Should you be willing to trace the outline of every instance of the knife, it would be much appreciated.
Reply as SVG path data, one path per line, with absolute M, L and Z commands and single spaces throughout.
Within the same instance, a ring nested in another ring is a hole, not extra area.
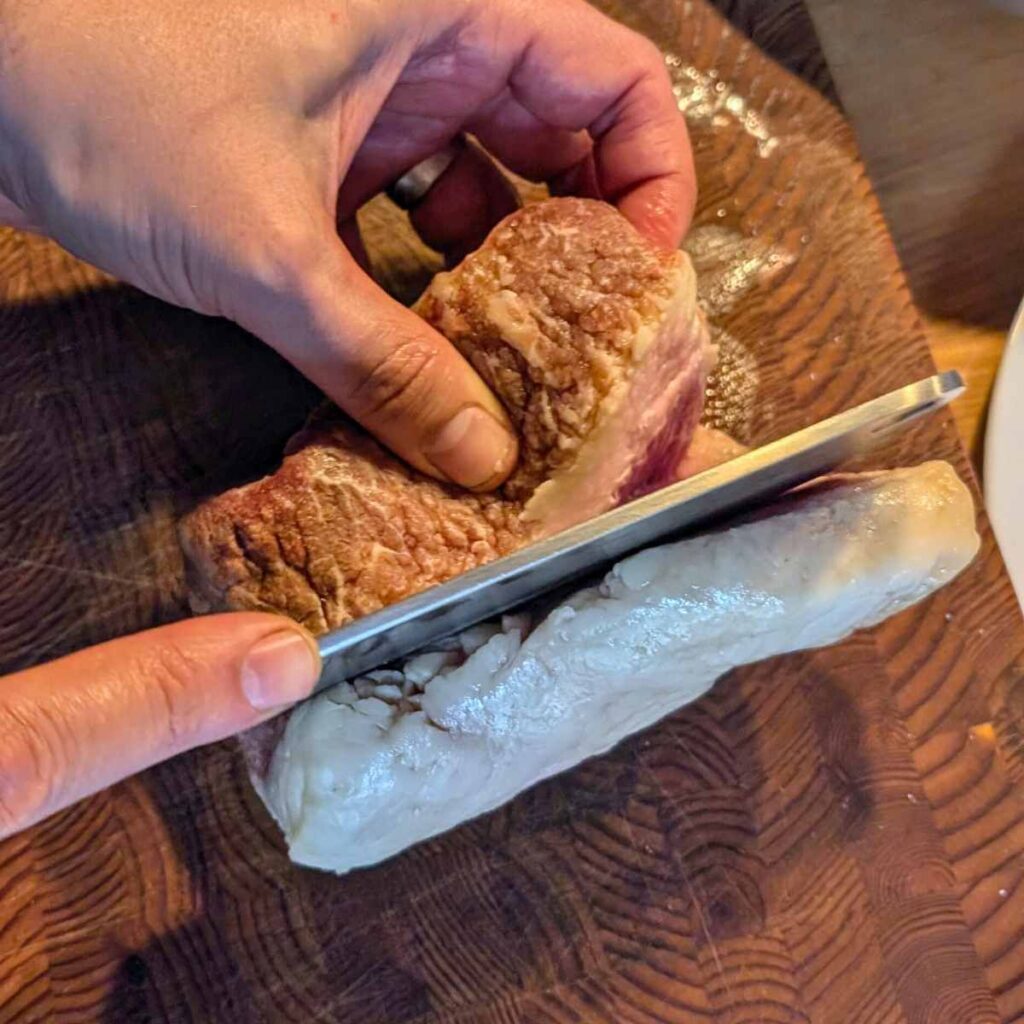
M 572 581 L 593 574 L 637 550 L 678 537 L 682 533 L 780 494 L 832 469 L 844 460 L 866 453 L 896 429 L 949 403 L 965 390 L 960 373 L 949 371 L 914 383 L 822 421 L 578 525 L 325 634 L 317 641 L 325 669 L 315 692 L 344 679 L 350 679 L 412 653 Z

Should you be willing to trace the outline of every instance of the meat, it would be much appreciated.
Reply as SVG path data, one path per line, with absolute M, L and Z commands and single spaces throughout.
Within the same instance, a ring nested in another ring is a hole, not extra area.
M 534 205 L 505 220 L 456 270 L 436 276 L 415 309 L 459 348 L 505 405 L 521 437 L 521 460 L 504 491 L 513 500 L 525 502 L 525 515 L 550 533 L 591 517 L 623 501 L 670 482 L 700 417 L 705 381 L 714 356 L 696 300 L 696 277 L 687 255 L 653 248 L 609 205 L 588 200 L 562 199 Z
M 281 468 L 272 476 L 226 493 L 202 505 L 180 524 L 179 535 L 188 565 L 190 600 L 195 611 L 229 608 L 275 611 L 288 615 L 318 634 L 515 549 L 527 536 L 516 505 L 503 498 L 457 492 L 414 471 L 380 447 L 361 430 L 339 416 L 295 438 Z
M 830 644 L 917 601 L 956 575 L 979 546 L 970 494 L 947 464 L 931 463 L 918 468 L 825 481 L 743 526 L 633 555 L 604 579 L 532 621 L 519 615 L 472 630 L 394 667 L 342 684 L 242 739 L 254 784 L 285 833 L 293 860 L 339 872 L 370 864 L 501 804 L 529 785 L 589 758 L 700 695 L 729 668 L 788 651 Z M 316 633 L 338 626 L 656 487 L 733 457 L 742 450 L 729 437 L 697 426 L 713 351 L 696 300 L 693 271 L 685 255 L 654 250 L 610 206 L 581 200 L 552 200 L 523 209 L 497 227 L 480 251 L 432 282 L 416 309 L 459 347 L 504 403 L 521 435 L 521 462 L 500 494 L 473 496 L 428 479 L 396 460 L 338 412 L 318 417 L 292 443 L 278 472 L 207 502 L 183 521 L 180 531 L 195 609 L 252 608 L 288 613 Z
M 720 675 L 737 666 L 790 651 L 827 645 L 906 608 L 949 581 L 971 561 L 979 546 L 971 495 L 948 464 L 932 462 L 916 468 L 822 481 L 746 525 L 638 553 L 617 565 L 598 586 L 581 591 L 530 629 L 523 619 L 475 628 L 442 650 L 419 655 L 398 669 L 336 686 L 294 712 L 256 774 L 255 785 L 284 832 L 294 861 L 340 873 L 373 863 L 502 804 L 528 786 L 599 753 L 704 693 Z
M 405 467 L 339 414 L 317 421 L 292 443 L 281 467 L 274 475 L 209 500 L 182 521 L 179 533 L 187 564 L 193 609 L 258 609 L 284 612 L 319 633 L 381 607 L 673 480 L 700 417 L 705 378 L 713 362 L 713 347 L 697 304 L 694 272 L 686 254 L 653 248 L 610 205 L 588 200 L 554 199 L 524 207 L 497 226 L 479 251 L 433 281 L 415 308 L 458 346 L 502 400 L 521 434 L 521 460 L 513 476 L 497 496 L 474 496 L 443 485 Z
M 694 432 L 690 444 L 677 465 L 675 475 L 678 481 L 695 475 L 705 470 L 732 460 L 745 452 L 747 448 L 722 431 L 704 426 L 698 426 Z

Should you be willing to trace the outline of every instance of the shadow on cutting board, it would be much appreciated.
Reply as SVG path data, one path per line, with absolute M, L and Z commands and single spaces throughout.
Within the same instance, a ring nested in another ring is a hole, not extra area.
M 181 561 L 174 532 L 175 517 L 199 497 L 262 471 L 278 460 L 285 441 L 318 400 L 318 392 L 267 347 L 226 322 L 188 313 L 122 286 L 88 288 L 70 296 L 3 305 L 0 318 L 0 498 L 0 573 L 7 598 L 0 641 L 0 674 L 56 657 L 72 650 L 182 616 Z

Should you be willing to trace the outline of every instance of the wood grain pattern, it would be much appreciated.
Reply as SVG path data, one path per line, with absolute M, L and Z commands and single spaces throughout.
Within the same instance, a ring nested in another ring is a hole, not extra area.
M 929 602 L 835 649 L 776 660 L 733 674 L 704 699 L 605 756 L 535 788 L 506 807 L 372 870 L 337 879 L 291 866 L 229 743 L 175 760 L 0 845 L 0 1019 L 15 1021 L 344 1021 L 348 1024 L 589 1024 L 990 1022 L 1024 1020 L 1024 760 L 1024 629 L 988 527 L 981 557 L 964 576 Z M 103 279 L 46 244 L 7 233 L 0 237 L 0 372 L 9 401 L 0 404 L 0 490 L 7 505 L 0 533 L 0 668 L 11 668 L 180 614 L 180 566 L 169 528 L 176 513 L 200 496 L 270 464 L 316 397 L 272 355 L 230 327 L 172 310 Z M 846 125 L 829 102 L 769 62 L 704 4 L 646 0 L 616 9 L 679 58 L 673 69 L 690 112 L 703 192 L 694 235 L 716 331 L 740 373 L 720 379 L 715 400 L 749 442 L 765 440 L 931 371 L 925 340 Z M 384 205 L 367 212 L 382 277 L 407 296 L 426 273 L 420 250 Z M 970 474 L 950 416 L 919 425 L 872 462 L 889 465 L 945 457 Z

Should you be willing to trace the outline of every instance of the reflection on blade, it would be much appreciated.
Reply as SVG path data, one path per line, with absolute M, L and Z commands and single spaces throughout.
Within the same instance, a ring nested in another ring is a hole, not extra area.
M 965 390 L 960 374 L 950 371 L 918 382 L 830 418 L 659 491 L 358 620 L 321 637 L 318 644 L 326 665 L 318 690 L 339 680 L 362 674 L 606 566 L 628 554 L 773 497 L 871 449 L 895 429 L 950 402 Z

